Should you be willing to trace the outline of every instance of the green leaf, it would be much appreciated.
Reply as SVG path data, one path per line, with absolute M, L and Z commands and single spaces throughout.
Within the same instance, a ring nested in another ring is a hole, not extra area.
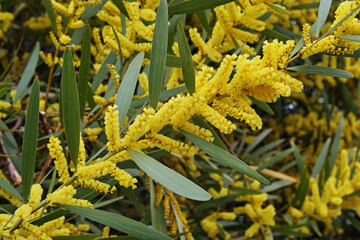
M 288 186 L 293 184 L 293 182 L 282 180 L 280 181 L 272 182 L 270 186 L 266 186 L 260 190 L 262 191 L 260 192 L 267 193 L 272 192 L 277 190 Z
M 294 154 L 298 169 L 300 173 L 302 173 L 303 167 L 303 160 L 298 149 L 295 144 L 293 140 L 291 140 L 290 143 L 293 149 Z
M 155 26 L 152 45 L 152 53 L 150 58 L 149 81 L 149 88 L 150 106 L 154 109 L 156 109 L 160 96 L 162 90 L 164 74 L 166 60 L 168 37 L 168 17 L 167 0 L 161 0 L 158 8 L 155 22 Z
M 267 28 L 261 32 L 263 34 L 270 38 L 274 39 L 278 39 L 280 41 L 285 42 L 292 39 L 290 39 L 290 38 L 274 30 L 270 29 L 267 29 Z
M 284 234 L 288 236 L 297 237 L 309 237 L 310 235 L 310 234 L 299 231 L 297 231 L 294 229 L 289 229 L 289 226 L 270 226 L 271 230 L 274 232 L 278 232 Z
M 238 171 L 264 184 L 268 185 L 269 181 L 262 176 L 257 172 L 250 167 L 245 163 L 228 152 L 209 142 L 195 135 L 185 131 L 180 130 L 181 133 L 203 151 L 220 163 L 225 165 Z
M 133 97 L 138 78 L 144 57 L 144 53 L 140 52 L 133 60 L 130 64 L 120 85 L 118 91 L 116 95 L 115 103 L 118 107 L 119 113 L 119 122 L 120 126 L 122 125 L 123 121 L 124 121 L 128 111 L 131 104 L 132 98 Z
M 337 77 L 346 78 L 353 78 L 353 75 L 350 73 L 346 71 L 339 69 L 321 66 L 307 65 L 299 65 L 301 66 L 288 67 L 287 70 L 311 74 L 321 75 Z
M 93 92 L 95 92 L 104 79 L 108 73 L 109 71 L 107 67 L 108 64 L 114 64 L 116 60 L 117 56 L 112 50 L 110 53 L 102 64 L 96 75 L 93 80 L 92 85 L 91 87 Z
M 94 239 L 101 236 L 99 235 L 101 234 L 88 234 L 84 235 L 80 235 L 66 236 L 55 236 L 51 237 L 51 239 L 56 240 L 90 240 Z
M 183 76 L 184 81 L 188 91 L 190 94 L 195 93 L 196 90 L 195 85 L 195 77 L 194 64 L 192 58 L 191 51 L 187 41 L 181 21 L 179 21 L 177 25 L 177 35 L 179 47 L 180 56 L 181 64 L 181 68 Z
M 151 218 L 151 222 L 152 226 L 155 230 L 159 230 L 159 213 L 157 208 L 155 205 L 156 200 L 155 189 L 154 182 L 150 177 L 150 204 Z
M 279 153 L 267 161 L 263 164 L 258 167 L 257 171 L 260 171 L 273 165 L 290 154 L 293 152 L 293 148 L 289 148 L 289 149 L 283 151 Z
M 347 36 L 339 36 L 338 38 L 347 40 L 352 41 L 360 42 L 360 35 L 349 35 Z
M 319 6 L 317 19 L 316 32 L 316 37 L 317 39 L 319 35 L 328 16 L 332 1 L 333 0 L 320 0 L 320 4 Z
M 161 92 L 160 96 L 160 100 L 166 99 L 170 97 L 185 91 L 186 89 L 186 87 L 184 86 L 180 86 L 182 87 L 179 87 L 172 89 Z M 149 101 L 149 97 L 147 96 L 139 100 L 135 100 L 131 103 L 131 107 L 134 108 L 138 108 L 142 106 L 142 105 L 148 101 Z
M 53 7 L 51 1 L 52 0 L 42 0 L 44 6 L 51 22 L 53 28 L 56 35 L 58 35 L 58 33 L 56 19 Z
M 1 188 L 12 194 L 22 201 L 23 201 L 23 199 L 19 192 L 10 184 L 4 180 L 5 179 L 0 178 L 0 188 Z
M 259 144 L 267 137 L 265 136 L 268 136 L 272 130 L 273 129 L 268 129 L 264 131 L 255 138 L 248 146 L 245 151 L 243 155 L 244 155 L 244 156 L 248 154 Z
M 0 91 L 0 98 L 1 98 L 7 93 L 8 89 L 7 87 L 3 87 L 5 88 L 1 88 Z
M 330 160 L 330 170 L 332 170 L 335 163 L 336 159 L 339 149 L 341 139 L 341 135 L 344 124 L 344 118 L 342 117 L 339 122 L 337 130 L 335 134 L 333 142 L 331 147 Z
M 19 148 L 17 142 L 12 133 L 13 132 L 8 131 L 4 131 L 2 132 L 3 136 L 2 137 L 3 145 L 9 155 L 15 155 L 19 152 Z M 21 156 L 16 156 L 11 158 L 10 158 L 13 163 L 15 167 L 18 171 L 21 171 Z M 0 118 L 0 128 L 7 129 L 8 129 L 8 127 Z
M 181 66 L 181 64 L 180 57 L 173 55 L 167 54 L 166 57 L 166 61 L 165 65 L 169 67 L 173 67 L 180 68 Z M 145 57 L 147 58 L 151 58 L 151 52 L 145 52 Z
M 62 104 L 63 118 L 65 130 L 65 135 L 71 159 L 76 169 L 78 156 L 80 140 L 80 114 L 79 99 L 77 89 L 76 77 L 73 63 L 73 59 L 71 50 L 67 48 L 64 53 L 62 81 L 61 98 Z
M 203 119 L 199 117 L 192 117 L 192 121 L 198 125 L 199 126 L 203 128 L 207 129 L 211 132 L 214 139 L 213 143 L 217 146 L 221 148 L 226 151 L 228 151 L 227 147 L 226 146 L 223 142 L 219 136 L 214 130 L 208 122 Z
M 232 0 L 188 0 L 190 1 L 185 1 L 174 4 L 172 4 L 169 8 L 169 14 L 172 15 L 189 13 L 193 13 L 202 10 L 215 8 L 215 7 L 234 1 Z
M 291 205 L 294 206 L 298 206 L 299 209 L 301 209 L 303 203 L 308 192 L 309 186 L 309 179 L 308 174 L 306 168 L 304 168 L 304 169 L 301 173 L 300 185 L 297 188 L 295 194 L 295 196 L 292 201 Z
M 79 78 L 78 83 L 79 102 L 80 108 L 80 114 L 81 118 L 82 118 L 84 114 L 87 96 L 87 90 L 89 75 L 90 69 L 91 53 L 90 49 L 91 37 L 91 29 L 89 25 L 88 24 L 85 26 L 85 30 L 84 37 L 81 49 L 81 55 L 80 64 L 78 78 Z
M 39 118 L 40 84 L 38 78 L 35 78 L 32 87 L 28 106 L 27 111 L 25 123 L 25 127 L 23 139 L 23 144 L 21 160 L 21 173 L 22 181 L 23 197 L 24 201 L 27 201 L 29 196 L 31 187 L 33 183 L 33 176 L 34 176 L 37 142 L 39 122 Z
M 314 2 L 316 3 L 310 3 L 295 5 L 297 6 L 292 7 L 292 10 L 310 9 L 318 9 L 319 5 L 319 2 Z
M 107 1 L 108 0 L 102 0 L 100 4 L 97 4 L 92 6 L 88 6 L 86 7 L 84 12 L 81 17 L 81 20 L 84 22 L 86 22 L 99 11 L 101 10 Z
M 211 32 L 212 34 L 208 20 L 208 18 L 204 10 L 200 10 L 196 12 L 197 18 L 198 16 L 200 23 L 201 21 L 202 26 L 209 36 L 211 36 Z
M 210 200 L 198 205 L 196 208 L 197 211 L 203 211 L 203 210 L 215 207 L 219 207 L 221 204 L 225 204 L 229 202 L 232 202 L 242 194 L 236 193 L 234 194 L 230 194 L 224 197 L 222 197 L 215 199 Z
M 266 3 L 266 5 L 267 5 L 274 10 L 281 14 L 286 15 L 290 15 L 290 12 L 288 10 L 277 4 L 270 3 Z
M 248 157 L 246 157 L 245 161 L 248 162 L 255 159 L 261 155 L 265 153 L 270 150 L 271 150 L 279 145 L 285 141 L 282 139 L 280 139 L 273 142 L 267 144 L 263 146 L 255 151 Z
M 30 56 L 26 66 L 23 73 L 22 74 L 21 78 L 16 90 L 16 93 L 14 101 L 15 102 L 20 99 L 25 95 L 25 92 L 29 83 L 33 76 L 36 68 L 39 56 L 40 48 L 40 44 L 38 43 L 37 42 Z
M 114 0 L 112 1 L 120 11 L 123 14 L 129 19 L 130 19 L 130 17 L 124 4 L 122 0 Z
M 329 137 L 323 146 L 316 161 L 311 177 L 315 179 L 320 172 L 321 171 L 324 164 L 325 160 L 326 159 L 329 148 L 331 141 L 331 140 Z
M 270 114 L 273 114 L 273 111 L 267 103 L 262 101 L 258 100 L 252 96 L 248 96 L 252 101 L 255 104 L 259 107 L 266 112 Z
M 162 233 L 151 228 L 139 222 L 121 215 L 110 212 L 82 207 L 76 206 L 66 205 L 62 205 L 62 207 L 72 212 L 94 221 L 110 227 L 117 230 L 122 232 L 142 239 L 153 240 L 171 240 L 171 238 Z
M 212 197 L 210 194 L 194 183 L 180 174 L 162 164 L 156 160 L 142 153 L 133 150 L 129 150 L 132 157 L 135 162 L 145 173 L 168 189 L 177 194 L 193 200 L 204 201 L 208 200 Z

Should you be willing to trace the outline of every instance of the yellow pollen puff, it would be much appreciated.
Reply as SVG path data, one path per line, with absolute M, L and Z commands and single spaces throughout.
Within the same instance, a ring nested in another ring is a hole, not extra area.
M 105 132 L 108 139 L 108 141 L 107 145 L 110 151 L 117 152 L 120 148 L 120 135 L 119 130 L 120 132 L 119 126 L 119 122 L 118 117 L 119 119 L 119 114 L 118 110 L 114 110 L 118 107 L 115 104 L 113 107 L 109 107 L 108 110 L 105 115 Z
M 76 191 L 74 187 L 70 185 L 59 189 L 52 193 L 47 195 L 47 199 L 49 202 L 49 206 L 54 206 L 58 204 L 66 204 L 80 206 L 84 207 L 91 208 L 93 207 L 91 203 L 89 201 L 81 199 L 76 199 L 72 197 L 76 194 Z
M 54 137 L 55 136 L 51 136 L 49 142 L 47 146 L 49 150 L 50 155 L 54 160 L 55 158 L 55 166 L 58 172 L 59 176 L 59 181 L 62 183 L 66 182 L 70 177 L 68 169 L 68 166 L 67 161 L 63 152 L 61 151 L 63 150 L 61 145 L 59 139 Z
M 140 17 L 146 21 L 154 21 L 156 17 L 156 15 L 155 11 L 154 11 L 150 9 L 141 9 L 140 12 Z

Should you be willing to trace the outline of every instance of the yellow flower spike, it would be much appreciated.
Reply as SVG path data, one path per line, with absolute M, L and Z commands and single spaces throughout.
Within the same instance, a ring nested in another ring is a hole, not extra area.
M 108 238 L 109 236 L 110 231 L 110 227 L 106 226 L 103 228 L 102 238 Z
M 16 219 L 23 218 L 21 219 L 26 220 L 30 216 L 32 211 L 32 207 L 26 204 L 25 204 L 21 206 L 15 211 L 14 216 L 14 218 Z
M 156 191 L 155 197 L 156 201 L 155 202 L 155 206 L 157 206 L 157 208 L 160 204 L 162 200 L 164 194 L 163 193 L 164 186 L 160 184 L 157 184 L 156 186 L 155 193 Z
M 87 188 L 92 189 L 105 194 L 110 193 L 108 192 L 113 193 L 114 189 L 108 184 L 101 182 L 97 180 L 91 179 L 77 179 L 77 181 L 75 181 L 73 185 L 76 186 L 81 186 Z
M 108 141 L 107 145 L 110 151 L 115 152 L 117 152 L 120 148 L 120 143 L 119 122 L 118 118 L 119 114 L 118 110 L 114 110 L 118 107 L 115 104 L 113 107 L 109 107 L 107 112 L 105 114 L 105 132 L 108 139 Z
M 232 221 L 236 219 L 237 215 L 235 213 L 231 212 L 221 212 L 219 213 L 218 214 L 218 218 L 229 221 Z
M 13 13 L 7 12 L 0 12 L 1 25 L 0 34 L 0 39 L 4 39 L 5 40 L 7 39 L 5 35 L 6 31 L 7 32 L 11 25 L 11 21 L 15 18 L 14 17 Z
M 50 156 L 54 159 L 55 166 L 58 172 L 59 177 L 59 182 L 63 183 L 70 179 L 70 174 L 69 174 L 67 161 L 63 152 L 61 151 L 63 150 L 61 145 L 59 139 L 52 136 L 51 135 L 49 142 L 47 146 L 48 147 Z
M 214 221 L 207 219 L 209 218 L 204 218 L 206 219 L 201 220 L 200 224 L 203 229 L 207 234 L 209 238 L 214 238 L 219 232 L 217 224 L 215 220 Z
M 89 201 L 81 199 L 76 199 L 72 197 L 76 194 L 76 191 L 74 187 L 70 185 L 57 190 L 56 191 L 52 193 L 47 195 L 47 199 L 49 202 L 49 206 L 54 206 L 58 204 L 66 204 L 80 206 L 84 207 L 91 208 L 93 207 L 91 203 Z
M 64 34 L 62 34 L 59 39 L 60 43 L 64 45 L 67 45 L 71 40 L 72 39 L 68 36 Z
M 155 10 L 159 5 L 159 2 L 161 1 L 157 0 L 146 0 L 145 3 L 144 8 L 147 9 Z
M 118 168 L 116 168 L 111 172 L 111 176 L 115 178 L 114 179 L 118 181 L 120 185 L 126 187 L 126 188 L 130 187 L 133 189 L 137 188 L 136 187 L 137 179 L 132 177 L 130 174 L 123 170 Z
M 41 58 L 45 63 L 47 65 L 50 67 L 52 67 L 54 63 L 53 62 L 53 58 L 51 53 L 48 53 L 46 56 L 45 53 L 43 51 L 39 51 L 41 52 L 39 53 Z
M 166 194 L 164 198 L 164 218 L 168 220 L 169 220 L 171 208 L 170 203 L 170 198 L 169 194 Z
M 212 142 L 214 139 L 212 134 L 209 130 L 202 128 L 197 125 L 191 123 L 187 121 L 180 126 L 178 127 L 181 129 L 196 135 L 208 141 Z
M 8 200 L 11 204 L 17 207 L 19 207 L 22 203 L 22 201 L 16 197 L 16 196 L 11 193 L 7 191 L 3 188 L 0 188 L 0 195 L 4 198 Z M 0 169 L 0 178 L 4 180 L 5 181 L 10 184 L 10 182 L 7 178 Z M 0 221 L 1 223 L 1 218 Z
M 113 64 L 108 64 L 107 66 L 114 82 L 115 89 L 119 89 L 118 88 L 120 84 L 120 75 L 116 72 L 115 67 Z
M 79 147 L 78 160 L 77 167 L 81 167 L 85 166 L 86 156 L 86 151 L 85 147 L 84 142 L 81 136 L 80 137 L 80 143 Z
M 21 230 L 25 230 L 28 234 L 29 233 L 30 237 L 35 237 L 33 238 L 29 238 L 32 239 L 51 240 L 51 238 L 45 233 L 40 230 L 38 226 L 25 222 L 23 222 L 23 224 L 21 226 Z M 29 239 L 28 237 L 27 239 Z
M 177 232 L 178 225 L 175 217 L 173 217 L 172 220 L 169 225 L 170 225 L 170 229 L 169 233 L 172 234 L 176 234 Z
M 130 154 L 127 150 L 123 150 L 123 151 L 117 153 L 110 157 L 107 161 L 111 162 L 116 164 L 116 163 L 131 159 L 132 159 L 131 155 Z
M 199 48 L 199 50 L 205 54 L 207 54 L 210 59 L 216 62 L 220 62 L 222 59 L 222 57 L 221 53 L 220 53 L 213 48 L 208 47 L 205 43 L 201 37 L 201 36 L 196 28 L 193 28 L 189 30 L 189 35 L 195 46 Z
M 290 215 L 298 219 L 302 218 L 304 215 L 299 209 L 293 207 L 289 207 L 288 211 Z
M 259 230 L 261 226 L 260 225 L 259 223 L 253 223 L 245 232 L 245 237 L 250 238 L 254 236 Z
M 171 152 L 179 154 L 183 156 L 186 156 L 191 157 L 195 155 L 198 150 L 198 148 L 194 146 L 189 146 L 189 145 L 182 142 L 163 135 L 155 133 L 147 134 L 147 138 L 153 143 L 157 146 L 169 152 Z
M 42 197 L 43 191 L 43 190 L 40 184 L 34 184 L 31 186 L 30 197 L 28 203 L 28 204 L 30 207 L 34 207 L 40 203 Z
M 232 122 L 228 120 L 218 112 L 206 104 L 198 103 L 199 107 L 198 108 L 198 114 L 202 116 L 207 121 L 217 128 L 222 132 L 226 134 L 230 134 L 232 131 L 236 129 L 236 127 Z
M 143 96 L 148 96 L 149 94 L 148 78 L 146 74 L 147 73 L 140 73 L 138 77 L 138 79 L 140 86 L 144 89 L 144 93 Z

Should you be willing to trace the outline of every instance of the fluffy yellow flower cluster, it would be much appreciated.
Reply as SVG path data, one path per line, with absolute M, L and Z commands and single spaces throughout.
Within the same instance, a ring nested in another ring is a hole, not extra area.
M 14 239 L 44 239 L 49 240 L 55 236 L 63 236 L 76 233 L 78 234 L 82 231 L 88 231 L 89 227 L 84 225 L 80 225 L 77 227 L 70 223 L 65 223 L 65 217 L 60 217 L 40 225 L 35 225 L 30 223 L 41 216 L 43 211 L 41 207 L 48 202 L 52 205 L 57 204 L 64 204 L 77 205 L 89 207 L 92 207 L 92 204 L 85 200 L 79 199 L 74 199 L 73 195 L 77 192 L 71 185 L 58 190 L 53 193 L 48 195 L 46 200 L 42 202 L 41 201 L 43 190 L 40 184 L 34 184 L 31 188 L 30 197 L 28 203 L 20 206 L 15 212 L 13 216 L 10 214 L 0 214 L 0 226 L 3 230 L 0 230 L 0 235 Z M 22 219 L 21 228 L 15 229 L 14 231 L 10 231 L 8 227 L 20 220 L 18 219 Z
M 357 8 L 357 11 L 342 23 L 336 28 L 332 35 L 327 36 L 319 41 L 317 40 L 311 41 L 310 34 L 309 35 L 310 27 L 308 24 L 305 24 L 303 28 L 305 44 L 301 51 L 302 55 L 302 58 L 306 58 L 312 55 L 322 52 L 328 52 L 336 54 L 352 54 L 352 52 L 360 47 L 358 42 L 339 38 L 339 37 L 347 35 L 360 35 L 360 25 L 359 21 L 355 16 L 359 13 L 360 9 L 356 7 L 358 7 L 360 3 L 357 1 L 343 1 L 339 6 L 335 12 L 335 19 L 333 23 L 330 27 L 331 28 L 337 24 L 349 14 Z M 344 49 L 338 48 L 338 46 L 342 46 L 346 48 Z
M 12 13 L 8 12 L 0 12 L 0 39 L 6 40 L 7 39 L 5 35 L 5 34 L 8 30 L 10 28 L 10 24 L 13 19 L 14 19 L 14 15 Z

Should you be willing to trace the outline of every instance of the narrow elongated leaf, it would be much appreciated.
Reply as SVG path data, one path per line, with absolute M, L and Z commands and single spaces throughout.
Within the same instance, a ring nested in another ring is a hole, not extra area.
M 273 142 L 269 143 L 265 145 L 253 152 L 250 156 L 245 159 L 243 159 L 247 162 L 248 162 L 255 159 L 260 156 L 260 155 L 265 153 L 271 150 L 279 145 L 285 141 L 282 139 L 280 139 Z
M 295 144 L 294 141 L 290 141 L 290 143 L 293 149 L 295 158 L 299 172 L 302 173 L 303 167 L 303 160 L 298 149 Z
M 252 151 L 259 143 L 260 145 L 260 143 L 272 130 L 273 129 L 268 129 L 264 131 L 255 138 L 248 146 L 245 151 L 243 155 L 245 156 L 246 155 Z
M 91 36 L 91 30 L 89 25 L 88 24 L 85 26 L 85 30 L 84 37 L 81 49 L 81 55 L 79 73 L 78 78 L 79 76 L 78 87 L 79 98 L 80 112 L 80 116 L 83 117 L 85 109 L 86 102 L 87 96 L 87 89 L 89 78 L 90 66 L 91 54 L 90 50 Z
M 332 1 L 333 0 L 320 0 L 320 2 L 317 19 L 316 34 L 316 38 L 318 37 L 328 16 Z
M 58 35 L 57 25 L 56 23 L 56 19 L 53 7 L 51 1 L 52 0 L 42 0 L 44 6 L 51 22 L 53 28 L 56 35 Z
M 180 130 L 181 133 L 197 146 L 203 151 L 220 163 L 232 168 L 264 184 L 268 185 L 269 181 L 262 176 L 257 172 L 250 167 L 245 163 L 228 152 L 209 142 L 195 135 L 185 131 Z
M 342 117 L 339 122 L 337 130 L 335 134 L 333 142 L 331 147 L 330 160 L 330 169 L 331 171 L 335 163 L 337 154 L 338 153 L 341 139 L 341 135 L 343 128 L 344 122 L 344 118 Z
M 220 206 L 222 204 L 226 204 L 226 203 L 234 201 L 234 199 L 238 198 L 241 194 L 237 193 L 233 194 L 231 194 L 224 197 L 222 197 L 215 199 L 210 200 L 198 205 L 196 208 L 197 211 L 202 211 L 209 208 L 216 207 Z
M 180 57 L 173 55 L 167 54 L 166 57 L 166 61 L 165 65 L 170 67 L 174 67 L 179 68 L 181 67 L 181 64 Z M 147 58 L 151 58 L 151 52 L 145 52 L 145 57 Z
M 156 160 L 142 153 L 133 150 L 129 150 L 132 157 L 135 162 L 145 173 L 168 189 L 177 194 L 183 196 L 187 198 L 196 200 L 201 201 L 205 201 L 210 199 L 211 195 L 200 187 L 191 181 L 180 174 L 162 164 Z
M 5 179 L 0 178 L 0 188 L 1 188 L 12 194 L 22 201 L 23 199 L 19 192 L 10 184 L 4 180 Z
M 186 91 L 186 87 L 184 86 L 180 86 L 182 87 L 179 87 L 172 89 L 161 92 L 160 96 L 160 100 L 166 99 L 170 97 L 180 93 Z M 145 97 L 139 100 L 135 100 L 131 103 L 131 107 L 135 108 L 139 108 L 140 107 L 145 103 L 150 100 L 148 96 Z
M 85 234 L 87 235 L 82 235 L 66 236 L 58 236 L 50 237 L 54 240 L 90 240 L 95 239 L 101 236 L 98 234 Z
M 38 43 L 37 42 L 30 56 L 21 78 L 16 90 L 17 90 L 16 93 L 14 101 L 15 102 L 20 99 L 25 95 L 25 92 L 29 83 L 32 78 L 36 68 L 39 56 L 40 48 L 40 44 Z
M 6 87 L 2 88 L 0 90 L 0 98 L 1 98 L 5 95 L 8 90 L 8 88 Z
M 25 123 L 25 128 L 24 132 L 22 153 L 21 160 L 21 173 L 22 179 L 23 197 L 26 202 L 29 196 L 31 187 L 33 183 L 33 178 L 35 166 L 36 153 L 38 132 L 39 120 L 39 105 L 40 97 L 39 99 L 40 88 L 40 84 L 38 79 L 36 78 L 33 83 L 30 96 Z
M 274 10 L 281 14 L 286 15 L 290 15 L 290 12 L 285 8 L 284 7 L 277 4 L 270 3 L 266 3 L 266 5 L 267 5 Z
M 259 166 L 257 170 L 260 171 L 271 166 L 275 164 L 279 161 L 293 152 L 293 149 L 291 148 L 288 149 L 283 151 L 273 157 L 260 166 Z
M 99 11 L 102 9 L 105 4 L 106 4 L 107 0 L 102 0 L 100 3 L 92 6 L 88 6 L 86 7 L 84 12 L 81 17 L 81 20 L 85 22 L 86 22 Z
M 185 1 L 170 5 L 169 8 L 169 14 L 172 15 L 178 14 L 193 13 L 198 11 L 207 9 L 214 8 L 217 6 L 225 4 L 234 1 L 232 0 L 188 0 L 190 1 Z
M 66 205 L 61 205 L 66 209 L 72 212 L 80 215 L 84 217 L 112 228 L 125 233 L 142 239 L 155 240 L 171 240 L 171 238 L 166 235 L 147 226 L 139 222 L 121 215 L 105 211 L 76 206 Z
M 205 12 L 205 10 L 199 10 L 201 11 L 197 11 L 196 14 L 200 21 L 202 25 L 202 26 L 209 36 L 211 35 L 211 30 L 209 25 L 208 18 Z
M 270 114 L 273 114 L 273 110 L 270 107 L 266 102 L 260 101 L 253 97 L 254 96 L 249 96 L 249 97 L 252 101 L 255 104 L 259 107 L 266 112 Z
M 96 90 L 102 82 L 109 71 L 107 67 L 108 64 L 114 64 L 116 60 L 117 56 L 112 50 L 110 53 L 102 64 L 96 75 L 93 80 L 91 88 L 94 93 Z
M 194 64 L 192 58 L 191 51 L 187 41 L 183 27 L 181 22 L 179 21 L 177 25 L 177 33 L 179 48 L 181 64 L 181 68 L 183 76 L 184 81 L 188 91 L 191 94 L 195 92 L 195 77 Z
M 292 6 L 292 10 L 308 9 L 317 9 L 319 6 L 319 2 L 315 2 L 317 3 L 312 3 L 300 4 L 293 7 Z
M 317 159 L 311 176 L 312 178 L 316 178 L 317 176 L 320 172 L 324 164 L 325 160 L 326 159 L 329 148 L 331 141 L 330 137 L 325 143 L 323 146 L 321 151 Z
M 161 0 L 157 12 L 157 16 L 155 22 L 155 26 L 152 45 L 152 51 L 150 59 L 149 82 L 149 88 L 150 106 L 155 109 L 156 109 L 160 96 L 162 90 L 166 58 L 168 38 L 168 15 L 167 0 Z
M 296 66 L 287 68 L 287 70 L 289 70 L 299 72 L 312 74 L 329 76 L 345 78 L 353 78 L 353 75 L 350 73 L 346 71 L 339 69 L 321 66 L 307 65 L 299 65 L 301 66 Z
M 289 181 L 283 180 L 279 180 L 281 181 L 271 182 L 273 183 L 269 186 L 267 186 L 261 189 L 261 192 L 267 193 L 272 192 L 285 187 L 291 185 L 295 183 Z
M 219 136 L 214 130 L 208 122 L 207 122 L 203 119 L 199 117 L 193 117 L 192 119 L 195 123 L 201 127 L 209 130 L 213 135 L 214 139 L 213 143 L 219 147 L 225 150 L 225 151 L 229 151 L 228 150 L 226 146 L 223 142 Z
M 151 178 L 150 180 L 150 202 L 151 220 L 152 226 L 155 230 L 159 230 L 159 211 L 158 213 L 157 208 L 155 205 L 156 200 L 155 191 L 154 181 Z
M 120 11 L 123 14 L 129 19 L 130 19 L 130 17 L 125 6 L 123 2 L 123 0 L 114 0 L 112 1 Z
M 344 39 L 346 40 L 360 42 L 360 35 L 349 35 L 347 36 L 339 36 L 338 38 Z
M 119 123 L 121 127 L 126 116 L 130 106 L 137 82 L 138 77 L 144 57 L 144 53 L 142 52 L 141 52 L 134 58 L 125 74 L 125 75 L 120 85 L 116 96 L 115 103 L 118 107 L 119 113 Z
M 71 159 L 76 168 L 77 163 L 78 155 L 80 140 L 80 114 L 79 99 L 77 89 L 76 77 L 73 63 L 73 59 L 72 54 L 70 49 L 66 49 L 64 55 L 62 80 L 61 98 L 62 104 L 63 118 L 65 130 L 65 135 Z
M 261 33 L 269 37 L 270 38 L 274 39 L 278 39 L 280 41 L 285 42 L 292 39 L 290 39 L 290 38 L 274 30 L 270 29 L 266 29 L 261 32 Z

